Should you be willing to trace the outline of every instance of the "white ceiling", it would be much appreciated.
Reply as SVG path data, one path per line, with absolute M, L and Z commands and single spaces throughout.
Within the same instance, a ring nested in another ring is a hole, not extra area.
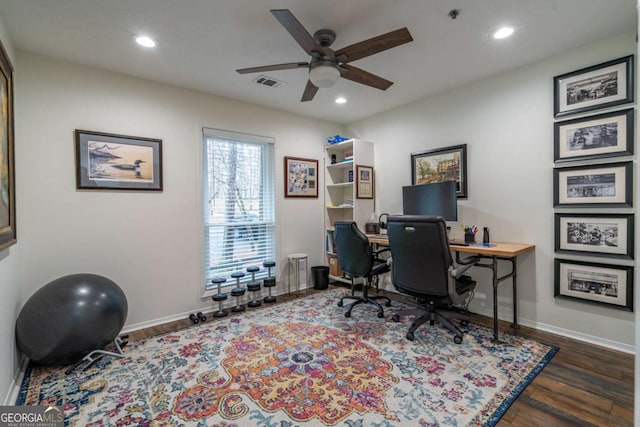
M 0 14 L 15 48 L 109 70 L 339 123 L 349 123 L 438 92 L 536 61 L 542 58 L 607 37 L 637 29 L 635 0 L 258 0 L 0 0 Z M 301 103 L 300 99 L 307 79 L 307 69 L 275 71 L 264 74 L 287 83 L 281 88 L 271 88 L 251 83 L 257 74 L 240 75 L 234 71 L 239 68 L 310 60 L 307 55 L 268 10 L 289 8 L 311 35 L 319 28 L 329 28 L 337 33 L 334 50 L 406 26 L 415 41 L 352 63 L 356 66 L 395 82 L 386 92 L 343 79 L 333 88 L 319 90 L 313 101 Z M 503 24 L 514 25 L 518 31 L 510 39 L 496 41 L 488 37 L 492 31 Z M 144 50 L 133 43 L 132 35 L 145 32 L 158 40 L 155 50 Z M 457 19 L 451 20 L 447 14 L 453 7 L 462 11 Z M 337 95 L 345 96 L 349 103 L 337 106 L 333 101 Z

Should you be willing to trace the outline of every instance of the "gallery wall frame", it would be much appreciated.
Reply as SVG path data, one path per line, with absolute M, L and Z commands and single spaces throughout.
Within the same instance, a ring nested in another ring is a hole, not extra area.
M 452 146 L 418 152 L 411 153 L 411 163 L 412 185 L 417 185 L 450 181 L 456 181 L 457 187 L 457 195 L 458 199 L 466 199 L 468 195 L 467 190 L 467 144 Z
M 623 110 L 585 117 L 554 123 L 554 162 L 562 162 L 632 155 L 634 154 L 634 109 Z
M 312 159 L 284 156 L 284 168 L 285 180 L 284 185 L 285 197 L 298 198 L 318 198 L 318 188 L 319 184 L 318 177 L 318 160 Z
M 563 259 L 554 259 L 554 296 L 615 308 L 627 311 L 633 311 L 633 266 L 614 265 Z
M 576 114 L 634 102 L 634 56 L 630 55 L 554 77 L 554 118 L 562 117 L 572 114 Z
M 84 130 L 75 130 L 76 188 L 91 190 L 133 190 L 162 191 L 163 187 L 162 160 L 162 141 L 158 139 Z
M 373 167 L 369 166 L 360 165 L 356 165 L 356 198 L 361 199 L 374 199 L 374 172 Z
M 0 41 L 0 163 L 0 251 L 9 247 L 17 242 L 15 195 L 15 177 L 14 104 L 13 67 L 3 44 Z
M 634 259 L 634 214 L 584 213 L 555 213 L 555 251 L 561 253 L 581 255 L 613 257 L 624 259 Z
M 633 183 L 632 177 L 633 173 L 633 162 L 623 162 L 598 165 L 585 165 L 561 168 L 554 168 L 553 172 L 554 198 L 554 207 L 632 207 Z

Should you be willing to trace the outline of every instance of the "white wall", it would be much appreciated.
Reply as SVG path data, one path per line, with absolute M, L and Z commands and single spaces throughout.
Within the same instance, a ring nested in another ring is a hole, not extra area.
M 527 242 L 536 244 L 535 252 L 518 257 L 518 297 L 521 322 L 633 351 L 634 338 L 634 314 L 623 311 L 554 298 L 553 287 L 554 231 L 552 197 L 553 139 L 553 76 L 630 54 L 635 53 L 634 33 L 568 52 L 553 58 L 415 102 L 350 125 L 348 134 L 375 142 L 377 212 L 402 213 L 401 186 L 411 184 L 410 153 L 464 143 L 468 143 L 468 200 L 459 202 L 459 224 L 474 224 L 489 227 L 493 241 Z M 486 314 L 492 314 L 491 280 L 488 270 L 476 268 L 471 271 L 479 283 L 471 309 Z M 499 308 L 501 318 L 509 319 L 511 315 L 511 280 L 501 284 Z M 462 237 L 460 227 L 453 227 L 453 234 Z M 508 267 L 506 263 L 501 267 L 505 273 Z
M 21 246 L 20 223 L 19 218 L 16 222 L 18 243 L 0 252 L 0 283 L 2 299 L 0 297 L 0 346 L 3 350 L 0 354 L 0 402 L 6 402 L 6 393 L 10 388 L 19 364 L 19 355 L 16 349 L 14 334 L 15 321 L 22 303 L 20 291 L 22 280 L 20 258 Z M 16 65 L 16 55 L 3 23 L 0 18 L 0 39 L 15 69 Z M 20 189 L 19 181 L 16 185 L 18 193 Z M 16 148 L 20 141 L 16 137 Z M 17 72 L 14 72 L 14 81 L 17 77 Z
M 278 248 L 278 271 L 284 270 L 287 252 L 307 252 L 310 265 L 323 264 L 323 198 L 304 200 L 283 199 L 283 159 L 284 155 L 322 159 L 324 140 L 342 129 L 334 125 L 244 103 L 28 54 L 19 53 L 18 60 L 20 78 L 17 82 L 16 125 L 20 148 L 17 161 L 19 187 L 18 204 L 21 249 L 26 255 L 23 301 L 39 288 L 53 279 L 73 273 L 90 272 L 109 277 L 123 288 L 129 303 L 127 325 L 140 325 L 213 305 L 211 300 L 202 300 L 202 235 L 200 167 L 201 126 L 275 137 L 276 144 L 276 172 Z M 74 128 L 163 139 L 164 192 L 77 191 L 75 187 L 74 162 Z

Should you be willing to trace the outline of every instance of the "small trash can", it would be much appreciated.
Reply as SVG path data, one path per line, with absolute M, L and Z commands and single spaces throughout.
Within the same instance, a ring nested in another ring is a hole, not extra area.
M 311 269 L 311 273 L 314 285 L 314 289 L 319 290 L 327 289 L 329 280 L 329 267 L 325 266 L 312 266 Z

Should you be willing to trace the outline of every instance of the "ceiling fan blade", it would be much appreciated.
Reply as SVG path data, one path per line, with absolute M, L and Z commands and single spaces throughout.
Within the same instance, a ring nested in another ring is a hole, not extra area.
M 317 88 L 309 79 L 308 81 L 301 99 L 301 102 L 310 101 L 313 99 L 318 90 L 318 86 Z
M 383 51 L 409 42 L 414 40 L 406 27 L 400 29 L 359 42 L 343 48 L 335 52 L 335 57 L 341 62 L 351 62 Z M 340 58 L 342 55 L 346 56 L 345 61 Z
M 271 65 L 238 69 L 236 71 L 241 74 L 254 73 L 258 72 L 271 71 L 292 69 L 301 68 L 308 68 L 309 63 L 305 62 L 296 62 L 292 63 L 288 63 Z
M 378 76 L 356 67 L 346 64 L 341 65 L 341 68 L 345 71 L 340 75 L 342 77 L 355 82 L 382 90 L 387 89 L 394 83 L 390 81 Z
M 277 9 L 270 11 L 274 16 L 298 43 L 309 55 L 313 55 L 314 51 L 323 56 L 324 52 L 322 47 L 309 33 L 288 9 Z

